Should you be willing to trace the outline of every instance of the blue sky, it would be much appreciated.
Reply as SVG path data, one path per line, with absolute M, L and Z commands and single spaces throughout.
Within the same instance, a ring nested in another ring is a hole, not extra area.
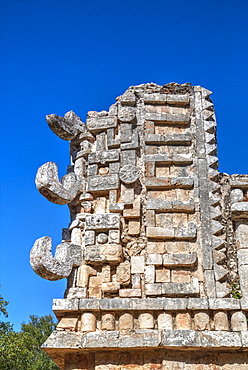
M 1 199 L 1 293 L 9 302 L 10 320 L 18 331 L 22 321 L 27 321 L 30 314 L 43 315 L 51 313 L 52 298 L 62 298 L 66 280 L 55 282 L 43 280 L 34 273 L 29 265 L 29 252 L 35 240 L 43 235 L 51 236 L 55 245 L 61 242 L 61 229 L 68 226 L 69 218 L 67 207 L 50 203 L 37 192 L 34 182 L 37 167 L 48 161 L 55 161 L 59 166 L 60 176 L 64 175 L 69 162 L 68 143 L 60 139 L 49 130 L 44 115 L 53 113 L 61 115 L 73 109 L 84 121 L 88 110 L 105 110 L 131 85 L 150 82 L 161 84 L 172 82 L 190 82 L 194 85 L 201 85 L 211 90 L 217 116 L 220 171 L 230 173 L 248 173 L 247 149 L 248 139 L 247 111 L 248 61 L 248 35 L 247 31 L 248 1 L 243 0 L 93 0 L 0 0 L 0 43 L 1 159 L 2 194 Z

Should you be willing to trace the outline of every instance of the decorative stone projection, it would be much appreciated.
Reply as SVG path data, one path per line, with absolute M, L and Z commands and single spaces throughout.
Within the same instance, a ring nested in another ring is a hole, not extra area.
M 215 115 L 210 91 L 199 86 L 172 83 L 161 86 L 152 83 L 130 87 L 107 111 L 89 112 L 85 123 L 72 111 L 61 117 L 54 115 L 47 116 L 48 125 L 61 139 L 70 140 L 71 163 L 66 174 L 59 181 L 56 163 L 48 162 L 39 168 L 36 178 L 37 189 L 50 201 L 59 204 L 68 204 L 71 220 L 68 228 L 63 229 L 61 244 L 57 246 L 54 258 L 51 253 L 51 240 L 48 236 L 38 239 L 31 250 L 31 265 L 36 273 L 49 280 L 68 279 L 64 299 L 54 299 L 53 309 L 59 321 L 57 328 L 42 346 L 61 369 L 70 370 L 138 367 L 143 370 L 156 367 L 167 370 L 182 369 L 248 369 L 248 345 L 247 322 L 248 300 L 248 175 L 230 175 L 218 173 Z

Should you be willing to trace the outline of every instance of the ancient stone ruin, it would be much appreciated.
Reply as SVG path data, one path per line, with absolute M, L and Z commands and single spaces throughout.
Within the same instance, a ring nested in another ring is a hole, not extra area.
M 152 83 L 130 87 L 107 111 L 89 112 L 85 124 L 72 110 L 61 117 L 54 114 L 47 116 L 48 125 L 60 138 L 70 141 L 71 163 L 65 176 L 59 181 L 57 165 L 50 161 L 39 168 L 35 182 L 40 193 L 53 203 L 69 206 L 71 217 L 70 226 L 62 231 L 62 243 L 57 246 L 54 258 L 51 252 L 52 240 L 46 236 L 37 240 L 31 251 L 31 265 L 35 272 L 46 280 L 68 279 L 64 299 L 54 299 L 53 310 L 59 321 L 57 328 L 45 342 L 43 348 L 62 370 L 162 369 L 167 370 L 248 370 L 248 341 L 247 322 L 248 300 L 248 175 L 230 175 L 219 173 L 216 140 L 216 124 L 213 104 L 210 98 L 211 91 L 199 86 L 172 83 L 161 86 Z

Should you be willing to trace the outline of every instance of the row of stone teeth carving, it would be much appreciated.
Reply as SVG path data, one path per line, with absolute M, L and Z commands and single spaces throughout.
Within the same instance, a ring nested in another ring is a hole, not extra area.
M 243 331 L 247 330 L 247 317 L 246 313 L 239 311 L 232 312 L 229 316 L 227 312 L 222 311 L 204 312 L 177 312 L 173 314 L 166 312 L 151 313 L 147 312 L 139 313 L 136 317 L 131 313 L 122 313 L 117 316 L 113 313 L 106 313 L 98 314 L 91 312 L 85 312 L 80 315 L 71 315 L 63 317 L 60 321 L 57 327 L 57 330 L 66 330 L 86 332 L 106 330 L 110 331 L 117 330 L 154 329 L 163 330 L 201 330 Z

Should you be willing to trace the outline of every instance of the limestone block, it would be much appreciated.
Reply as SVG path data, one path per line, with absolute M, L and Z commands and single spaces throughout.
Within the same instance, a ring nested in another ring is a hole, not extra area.
M 227 276 L 228 272 L 228 270 L 226 270 L 223 266 L 216 264 L 214 264 L 214 270 L 215 280 L 218 281 L 222 280 L 223 278 Z
M 169 239 L 174 238 L 174 229 L 168 229 L 161 227 L 147 227 L 146 232 L 146 234 L 148 238 L 159 239 Z
M 220 331 L 225 331 L 229 330 L 229 325 L 227 313 L 222 311 L 218 311 L 220 312 L 215 312 L 214 317 L 214 326 L 215 330 Z
M 73 288 L 70 288 L 65 291 L 65 297 L 69 299 L 74 299 L 79 298 L 79 299 L 88 297 L 87 296 L 87 289 L 86 287 L 80 288 L 82 287 L 77 287 Z
M 167 100 L 167 94 L 158 94 L 160 93 L 146 94 L 146 92 L 143 96 L 144 102 L 147 104 L 165 104 Z
M 174 311 L 185 310 L 187 307 L 188 299 L 186 298 L 164 298 L 164 310 L 169 311 Z
M 199 336 L 197 331 L 189 330 L 184 329 L 186 330 L 169 330 L 163 331 L 162 340 L 162 345 L 166 347 L 171 347 L 188 348 L 200 347 L 200 336 Z M 173 364 L 175 360 L 176 359 L 173 359 Z
M 162 178 L 154 177 L 147 177 L 145 180 L 145 186 L 149 189 L 169 189 L 175 187 L 188 189 L 193 187 L 194 182 L 193 178 L 187 177 L 160 177 Z
M 154 265 L 150 265 L 145 267 L 145 283 L 154 283 L 155 279 L 155 267 Z
M 246 265 L 248 265 L 248 254 L 248 249 L 240 249 L 237 251 L 238 265 L 241 266 Z M 247 270 L 248 268 L 248 266 L 247 266 Z
M 140 218 L 140 208 L 136 208 L 132 209 L 127 209 L 123 211 L 123 217 L 129 219 L 133 219 Z
M 119 333 L 116 331 L 95 331 L 97 332 L 87 333 L 85 334 L 83 340 L 81 340 L 82 345 L 83 343 L 83 348 L 118 348 L 119 346 Z
M 175 228 L 175 238 L 181 240 L 179 239 L 186 240 L 191 240 L 195 238 L 196 238 L 196 226 L 193 222 L 189 222 L 188 227 L 189 228 Z
M 189 253 L 179 254 L 181 253 L 173 254 L 164 254 L 163 257 L 163 265 L 167 267 L 188 267 L 192 266 L 196 263 L 197 259 L 197 256 L 196 252 L 191 252 L 193 253 Z
M 79 246 L 82 245 L 82 232 L 80 228 L 76 228 L 76 227 L 71 230 L 71 243 Z
M 96 329 L 96 319 L 95 314 L 87 312 L 86 312 L 81 315 L 81 331 L 88 332 L 97 330 Z
M 118 214 L 106 213 L 104 214 L 87 214 L 85 218 L 86 230 L 102 230 L 119 229 L 120 227 L 120 217 Z
M 123 258 L 123 254 L 121 245 L 117 244 L 104 244 L 102 245 L 88 246 L 85 252 L 85 261 L 88 263 L 115 263 L 122 262 Z
M 148 162 L 153 162 L 166 165 L 172 164 L 183 165 L 191 164 L 192 162 L 192 155 L 190 154 L 149 154 L 145 156 L 145 161 Z
M 166 135 L 158 134 L 146 134 L 145 136 L 145 140 L 146 144 L 161 145 L 190 145 L 192 138 L 190 134 L 170 134 Z
M 122 213 L 122 212 L 124 209 L 124 203 L 110 203 L 109 205 L 109 209 L 110 213 Z
M 128 313 L 123 313 L 119 318 L 119 329 L 120 331 L 125 330 L 132 330 L 133 328 L 133 318 L 132 314 Z
M 234 333 L 223 331 L 224 332 L 218 331 L 206 331 L 203 333 L 201 333 L 201 347 L 212 348 L 210 347 L 219 348 L 239 348 L 242 346 L 241 342 L 241 338 L 239 334 L 238 333 Z
M 102 150 L 104 151 L 99 151 L 90 153 L 88 156 L 88 160 L 89 164 L 98 163 L 104 165 L 110 162 L 114 162 L 119 161 L 119 150 L 110 150 L 106 151 Z
M 56 330 L 66 330 L 75 331 L 77 326 L 78 321 L 78 317 L 74 316 L 76 317 L 63 317 L 59 322 L 56 328 Z
M 185 114 L 179 114 L 153 113 L 148 113 L 148 111 L 145 115 L 145 119 L 153 121 L 162 123 L 163 122 L 169 124 L 169 123 L 173 124 L 177 123 L 176 124 L 184 126 L 188 124 L 190 119 L 189 115 Z
M 117 126 L 117 117 L 115 116 L 105 116 L 103 117 L 88 117 L 86 121 L 88 130 L 94 132 L 94 133 L 100 131 L 105 130 L 103 129 L 113 128 Z
M 152 296 L 161 295 L 162 293 L 162 284 L 160 283 L 152 283 L 150 284 L 145 284 L 145 292 L 147 296 Z
M 91 298 L 89 299 L 80 299 L 79 302 L 79 310 L 84 311 L 98 311 L 100 308 L 99 300 L 97 299 Z
M 239 249 L 248 249 L 248 223 L 244 223 L 242 222 L 238 224 L 236 231 L 236 235 L 237 245 Z
M 88 182 L 88 186 L 87 191 L 91 192 L 92 193 L 96 192 L 103 191 L 118 189 L 119 187 L 119 178 L 117 174 L 113 174 L 109 175 L 104 175 L 90 176 Z
M 158 329 L 161 330 L 172 330 L 173 328 L 173 324 L 172 315 L 168 313 L 162 313 L 158 315 L 158 320 L 157 318 L 158 325 Z
M 243 191 L 240 189 L 232 189 L 231 192 L 231 203 L 236 203 L 243 200 L 244 196 Z
M 223 262 L 225 260 L 226 256 L 223 252 L 217 250 L 213 250 L 213 262 L 218 263 L 216 264 Z
M 129 187 L 127 187 L 123 184 L 121 184 L 121 200 L 123 204 L 129 204 L 133 205 L 134 201 L 134 189 Z
M 120 311 L 127 310 L 131 310 L 132 308 L 132 304 L 131 299 L 127 298 L 117 298 L 113 299 L 109 298 L 104 298 L 99 301 L 100 306 L 100 310 L 105 311 L 122 310 Z
M 65 242 L 57 246 L 54 257 L 53 257 L 51 252 L 52 248 L 52 239 L 48 236 L 37 239 L 32 248 L 30 252 L 30 263 L 34 271 L 40 276 L 46 279 L 51 280 L 59 280 L 69 276 L 71 272 L 74 265 L 79 266 L 82 260 L 82 254 L 81 247 Z
M 126 261 L 121 263 L 117 266 L 116 273 L 116 278 L 117 282 L 118 282 L 122 285 L 128 285 L 130 282 L 131 273 L 130 268 L 130 262 L 128 261 Z
M 93 230 L 86 230 L 85 233 L 84 238 L 85 244 L 86 246 L 90 245 L 94 245 L 95 243 L 95 231 Z
M 232 331 L 246 331 L 247 329 L 247 319 L 245 314 L 241 311 L 236 311 L 238 312 L 234 312 L 231 317 L 231 327 Z
M 64 176 L 59 181 L 58 174 L 58 166 L 53 162 L 47 162 L 38 169 L 35 180 L 36 186 L 40 193 L 50 201 L 54 203 L 63 205 L 69 203 L 76 197 L 78 189 L 78 185 L 76 176 L 73 172 L 69 173 Z
M 162 283 L 162 294 L 166 295 L 167 296 L 190 296 L 199 294 L 199 284 L 198 279 L 194 278 L 193 278 L 191 283 Z
M 205 312 L 196 312 L 194 316 L 194 324 L 195 330 L 199 330 L 201 331 L 206 330 L 210 330 L 210 321 L 209 314 Z
M 78 268 L 77 279 L 77 286 L 80 287 L 87 287 L 88 285 L 90 275 L 91 276 L 96 276 L 97 274 L 96 270 L 91 267 L 91 266 L 83 264 Z
M 244 298 L 248 298 L 248 266 L 246 265 L 241 265 L 243 266 L 239 266 L 238 272 L 239 270 L 240 286 L 241 290 L 243 299 Z
M 191 275 L 190 271 L 180 270 L 172 270 L 171 273 L 171 282 L 174 283 L 190 283 L 191 279 Z
M 135 119 L 136 115 L 136 108 L 128 106 L 124 106 L 124 107 L 119 108 L 118 113 L 118 119 L 122 122 L 131 122 Z
M 118 162 L 112 162 L 110 163 L 109 164 L 109 174 L 118 174 L 120 169 L 120 163 Z
M 112 244 L 116 244 L 120 243 L 120 230 L 110 230 L 109 233 L 109 242 L 110 244 L 114 243 Z
M 156 283 L 159 283 L 170 282 L 170 270 L 168 269 L 162 268 L 158 268 L 157 270 L 156 268 L 155 275 L 155 279 Z
M 133 220 L 129 220 L 128 227 L 128 234 L 131 235 L 136 236 L 140 234 L 140 221 Z
M 190 100 L 189 95 L 187 94 L 167 94 L 167 103 L 171 105 L 176 105 L 184 106 L 189 104 Z
M 131 272 L 132 274 L 137 273 L 144 273 L 145 265 L 145 261 L 144 256 L 132 256 L 131 259 Z
M 94 213 L 97 214 L 101 214 L 105 213 L 106 209 L 106 205 L 107 201 L 105 197 L 97 197 L 94 203 Z
M 119 291 L 119 295 L 121 298 L 136 297 L 141 297 L 141 289 L 120 289 Z
M 139 324 L 139 328 L 142 329 L 153 329 L 154 327 L 154 319 L 152 314 L 150 313 L 143 313 L 139 315 L 139 320 L 138 318 Z
M 71 311 L 78 311 L 79 307 L 79 300 L 77 299 L 53 299 L 52 309 L 55 314 L 62 315 L 60 314 L 66 312 Z
M 207 310 L 209 308 L 208 299 L 206 298 L 188 298 L 188 303 L 187 308 L 191 310 Z
M 238 203 L 234 203 L 231 205 L 232 217 L 234 219 L 247 218 L 248 216 L 248 202 L 236 202 Z
M 111 269 L 110 265 L 103 265 L 102 268 L 102 281 L 103 283 L 107 283 L 111 281 Z
M 234 298 L 209 298 L 209 308 L 212 310 L 240 310 L 240 301 Z
M 176 329 L 183 330 L 190 330 L 191 328 L 191 317 L 189 313 L 187 312 L 183 313 L 177 313 L 175 319 L 175 321 Z
M 162 255 L 160 254 L 147 254 L 146 264 L 148 265 L 152 265 L 159 266 L 163 264 Z
M 114 315 L 110 313 L 107 313 L 102 315 L 101 325 L 101 329 L 104 330 L 115 330 L 115 317 Z
M 102 291 L 105 292 L 117 292 L 120 288 L 120 283 L 116 282 L 110 282 L 106 283 L 102 283 Z
M 133 274 L 132 277 L 132 289 L 140 289 L 141 287 L 141 274 L 139 273 L 135 273 L 137 274 Z
M 224 282 L 222 283 L 217 281 L 216 284 L 216 294 L 217 298 L 222 298 L 229 297 L 230 293 L 232 292 L 232 288 L 231 287 L 228 283 Z

